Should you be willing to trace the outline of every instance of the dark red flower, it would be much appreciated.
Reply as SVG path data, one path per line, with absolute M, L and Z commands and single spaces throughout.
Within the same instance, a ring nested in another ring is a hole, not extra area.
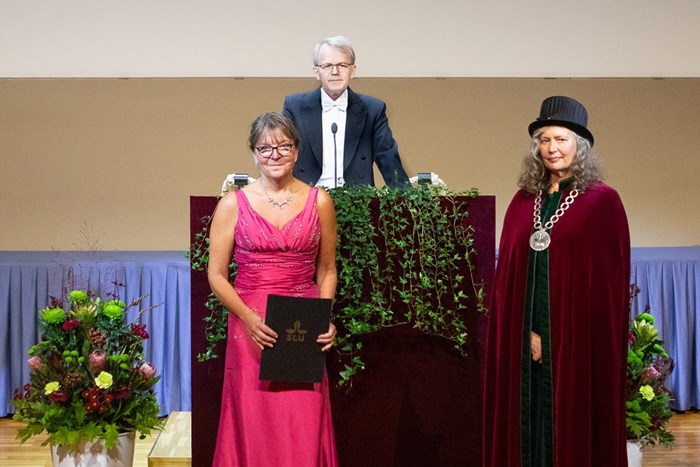
M 120 386 L 116 388 L 111 392 L 112 399 L 116 401 L 117 401 L 126 399 L 130 397 L 132 393 L 131 389 L 129 387 L 125 386 Z
M 83 398 L 88 399 L 95 400 L 98 396 L 100 391 L 99 387 L 95 386 L 94 385 L 91 389 L 87 389 L 82 392 L 81 395 Z
M 85 405 L 86 411 L 90 413 L 96 412 L 102 414 L 109 410 L 109 405 L 113 399 L 113 395 L 106 394 L 98 387 L 94 385 L 91 389 L 83 391 L 80 395 L 88 401 Z
M 77 320 L 71 319 L 63 323 L 62 328 L 64 331 L 68 332 L 78 328 L 80 326 L 80 322 Z
M 59 390 L 53 392 L 49 394 L 48 398 L 52 401 L 58 403 L 64 403 L 68 401 L 68 398 L 64 390 Z
M 148 333 L 145 329 L 147 325 L 139 325 L 135 323 L 131 323 L 131 328 L 135 335 L 139 337 L 144 340 L 149 338 L 150 337 Z
M 86 411 L 89 413 L 91 413 L 97 410 L 100 406 L 99 402 L 93 400 L 93 401 L 88 402 L 85 406 Z

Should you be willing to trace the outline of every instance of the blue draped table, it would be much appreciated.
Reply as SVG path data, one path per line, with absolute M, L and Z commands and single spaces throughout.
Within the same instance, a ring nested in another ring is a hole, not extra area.
M 665 348 L 675 362 L 675 368 L 667 385 L 673 394 L 674 400 L 672 407 L 679 410 L 687 410 L 692 407 L 700 408 L 700 309 L 700 245 L 689 247 L 645 248 L 632 248 L 631 283 L 635 283 L 640 289 L 639 294 L 632 304 L 632 316 L 636 316 L 649 308 L 649 312 L 655 319 L 655 325 L 658 329 Z
M 165 251 L 71 252 L 0 252 L 0 417 L 12 412 L 9 403 L 16 388 L 20 388 L 29 381 L 29 369 L 26 363 L 28 349 L 39 341 L 40 335 L 37 326 L 38 311 L 48 305 L 51 297 L 61 297 L 73 289 L 89 290 L 99 296 L 115 292 L 114 281 L 125 285 L 117 290 L 120 298 L 127 303 L 142 296 L 141 308 L 159 305 L 141 316 L 141 320 L 151 337 L 143 343 L 145 355 L 156 367 L 161 378 L 155 387 L 162 416 L 174 411 L 191 411 L 190 283 L 189 261 L 180 252 Z M 128 322 L 135 321 L 138 309 L 129 310 Z
M 151 337 L 145 344 L 146 355 L 153 361 L 162 377 L 156 388 L 163 413 L 191 410 L 190 283 L 189 264 L 181 252 L 0 252 L 0 416 L 8 415 L 13 391 L 29 381 L 26 350 L 39 341 L 39 334 L 36 324 L 39 310 L 47 305 L 51 296 L 60 296 L 72 267 L 74 288 L 88 288 L 95 293 L 112 292 L 114 280 L 126 284 L 120 295 L 126 302 L 144 295 L 143 307 L 163 303 L 143 316 Z M 632 281 L 640 287 L 640 294 L 632 304 L 632 313 L 634 317 L 649 306 L 668 350 L 676 364 L 669 386 L 675 397 L 674 408 L 682 410 L 700 406 L 700 295 L 700 246 L 663 248 L 633 248 L 632 253 Z

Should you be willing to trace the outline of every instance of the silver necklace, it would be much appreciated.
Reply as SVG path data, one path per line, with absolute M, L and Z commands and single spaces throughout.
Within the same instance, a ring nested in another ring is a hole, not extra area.
M 551 242 L 551 238 L 548 232 L 570 206 L 579 193 L 579 190 L 572 190 L 551 218 L 543 226 L 541 220 L 540 214 L 542 205 L 542 190 L 540 190 L 535 200 L 534 207 L 533 222 L 535 231 L 531 234 L 529 242 L 531 248 L 536 251 L 542 251 L 548 248 Z
M 290 184 L 289 190 L 290 190 L 288 195 L 284 201 L 279 202 L 274 200 L 270 194 L 263 188 L 261 183 L 261 187 L 268 200 L 272 205 L 281 209 L 290 204 L 293 194 L 293 190 L 294 182 Z

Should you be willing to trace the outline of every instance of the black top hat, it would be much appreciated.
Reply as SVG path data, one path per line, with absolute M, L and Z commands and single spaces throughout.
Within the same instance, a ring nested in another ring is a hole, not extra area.
M 541 105 L 540 116 L 528 126 L 530 136 L 539 128 L 547 126 L 561 126 L 570 129 L 582 137 L 586 138 L 593 146 L 594 140 L 593 136 L 586 126 L 588 117 L 585 107 L 579 102 L 569 97 L 563 96 L 552 96 L 545 99 Z

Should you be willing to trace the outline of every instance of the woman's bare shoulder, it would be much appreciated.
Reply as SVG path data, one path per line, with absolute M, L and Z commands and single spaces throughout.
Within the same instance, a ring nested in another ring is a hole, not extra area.
M 238 199 L 234 190 L 231 190 L 221 197 L 217 204 L 217 213 L 235 213 L 238 208 Z

